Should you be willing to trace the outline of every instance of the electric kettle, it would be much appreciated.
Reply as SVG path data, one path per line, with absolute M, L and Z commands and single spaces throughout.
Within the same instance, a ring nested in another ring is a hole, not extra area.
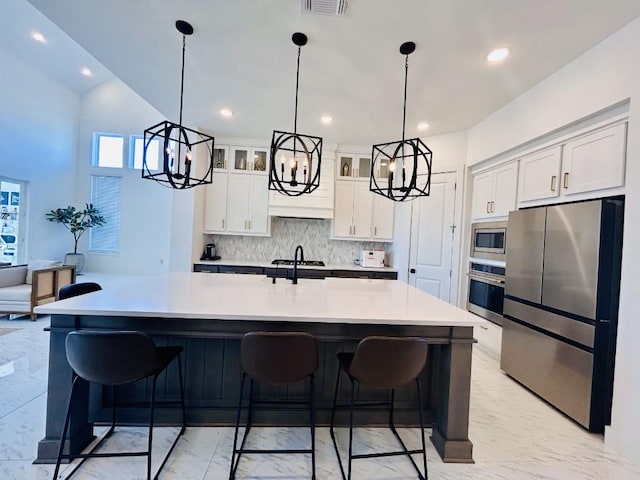
M 220 257 L 216 255 L 216 249 L 215 244 L 211 243 L 206 245 L 205 246 L 204 251 L 201 257 L 201 260 L 216 260 L 220 259 Z

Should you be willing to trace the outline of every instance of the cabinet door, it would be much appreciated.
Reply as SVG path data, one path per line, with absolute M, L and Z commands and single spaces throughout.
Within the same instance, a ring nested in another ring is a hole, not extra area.
M 230 164 L 231 170 L 242 172 L 249 171 L 251 167 L 250 164 L 250 148 L 246 147 L 230 147 Z
M 491 216 L 490 210 L 494 187 L 494 175 L 492 170 L 481 174 L 475 175 L 473 179 L 473 188 L 472 205 L 473 217 L 477 219 Z
M 372 232 L 373 196 L 374 194 L 369 191 L 369 184 L 366 182 L 356 182 L 354 186 L 353 228 L 353 237 L 355 238 L 370 239 Z
M 377 240 L 393 240 L 394 226 L 394 218 L 395 202 L 380 195 L 373 194 L 373 226 L 372 237 Z
M 585 136 L 565 144 L 563 152 L 562 165 L 562 194 L 573 194 L 609 188 L 618 187 L 624 185 L 625 158 L 626 144 L 626 122 Z
M 268 179 L 262 175 L 251 175 L 251 187 L 250 218 L 250 229 L 251 233 L 260 234 L 267 234 L 269 230 L 268 227 L 269 223 L 268 210 Z
M 222 232 L 226 231 L 227 184 L 228 178 L 228 174 L 222 174 L 214 173 L 213 178 L 213 183 L 206 186 L 206 197 L 204 227 L 205 231 L 212 232 Z
M 355 183 L 351 181 L 335 181 L 335 205 L 334 216 L 332 224 L 333 228 L 333 236 L 338 237 L 349 237 L 352 233 L 352 225 Z
M 337 167 L 338 171 L 336 177 L 337 178 L 350 178 L 354 176 L 354 170 L 358 168 L 356 165 L 356 156 L 349 154 L 338 154 L 338 158 Z
M 559 195 L 560 189 L 560 177 L 561 147 L 557 146 L 550 149 L 528 155 L 520 159 L 520 170 L 518 200 L 521 202 L 555 197 Z
M 257 173 L 267 173 L 269 151 L 265 148 L 253 148 L 251 152 L 251 170 Z
M 228 166 L 228 147 L 224 146 L 219 146 L 214 148 L 213 161 L 213 168 L 215 172 L 217 170 L 222 171 L 226 171 Z
M 228 182 L 227 211 L 227 231 L 237 233 L 247 233 L 249 226 L 249 217 L 251 193 L 251 187 L 252 177 L 248 175 L 230 174 Z
M 516 203 L 517 181 L 517 161 L 494 170 L 494 192 L 492 202 L 490 205 L 490 212 L 491 216 L 504 216 L 508 215 L 509 211 L 515 210 Z

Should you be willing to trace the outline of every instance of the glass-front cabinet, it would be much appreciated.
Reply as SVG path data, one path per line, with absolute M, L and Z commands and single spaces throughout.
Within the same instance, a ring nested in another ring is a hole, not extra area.
M 215 147 L 213 154 L 213 169 L 219 171 L 226 171 L 228 167 L 228 147 L 224 146 L 220 147 Z
M 231 167 L 232 171 L 239 172 L 245 172 L 266 173 L 268 165 L 268 148 L 241 147 L 230 147 Z
M 371 158 L 365 155 L 349 154 L 338 154 L 338 159 L 337 166 L 338 170 L 337 174 L 337 178 L 368 179 L 371 173 Z

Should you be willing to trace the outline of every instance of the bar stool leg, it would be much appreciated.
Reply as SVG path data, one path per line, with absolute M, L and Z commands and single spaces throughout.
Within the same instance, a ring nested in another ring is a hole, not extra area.
M 151 480 L 151 463 L 152 459 L 151 457 L 153 434 L 154 413 L 155 407 L 155 395 L 156 391 L 157 375 L 154 375 L 152 382 L 152 388 L 150 404 L 149 428 L 148 441 L 147 464 L 147 480 Z
M 238 437 L 243 396 L 245 380 L 246 380 L 246 374 L 242 373 L 241 382 L 239 396 L 238 407 L 237 411 L 234 438 L 232 450 L 231 463 L 230 468 L 229 479 L 232 480 L 235 478 L 235 472 L 237 468 L 237 463 L 239 463 L 240 456 L 239 454 L 236 462 L 236 457 L 237 441 Z
M 186 411 L 185 398 L 183 377 L 182 370 L 182 366 L 181 357 L 182 356 L 178 355 L 178 363 L 180 390 L 181 399 L 182 415 L 182 427 L 179 435 L 183 435 L 186 428 Z
M 348 452 L 349 456 L 348 461 L 348 475 L 347 480 L 351 480 L 352 464 L 352 459 L 353 453 L 352 449 L 353 441 L 353 426 L 354 404 L 355 381 L 351 379 L 350 409 L 349 434 L 349 448 Z
M 424 429 L 424 419 L 423 406 L 421 384 L 419 378 L 416 378 L 417 389 L 418 393 L 418 408 L 420 419 L 421 438 L 423 451 L 424 480 L 428 479 L 427 462 L 426 449 L 426 445 Z
M 64 423 L 63 430 L 60 442 L 60 445 L 53 477 L 53 480 L 57 479 L 60 467 L 64 446 L 66 439 L 69 424 L 70 420 L 71 410 L 74 393 L 76 386 L 79 377 L 74 374 L 74 378 L 73 380 L 69 398 L 67 412 Z
M 112 419 L 111 426 L 107 433 L 105 434 L 105 438 L 109 438 L 115 430 L 116 422 L 116 386 L 114 385 L 115 386 L 111 386 L 111 390 L 112 412 Z
M 315 400 L 314 377 L 313 373 L 310 378 L 310 420 L 311 442 L 311 450 L 312 472 L 312 480 L 316 480 L 316 469 L 315 446 Z

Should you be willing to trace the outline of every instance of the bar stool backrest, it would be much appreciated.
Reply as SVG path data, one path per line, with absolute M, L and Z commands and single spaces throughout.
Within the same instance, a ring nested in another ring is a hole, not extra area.
M 363 339 L 359 344 L 356 350 L 348 372 L 353 377 L 363 384 L 383 388 L 394 388 L 413 381 L 423 370 L 427 357 L 427 342 L 424 338 L 412 337 L 393 337 L 371 336 Z
M 92 282 L 81 282 L 67 285 L 61 288 L 58 293 L 58 300 L 61 300 L 92 292 L 101 290 L 102 288 L 98 283 Z
M 301 380 L 315 372 L 319 365 L 317 341 L 313 335 L 303 332 L 251 332 L 244 335 L 241 345 L 241 367 L 244 372 L 257 381 L 269 383 L 289 383 Z
M 128 331 L 105 332 L 80 330 L 71 332 L 66 336 L 66 351 L 68 363 L 78 376 L 88 381 L 104 385 L 119 385 L 136 381 L 159 372 L 163 367 L 162 363 L 158 357 L 154 343 L 149 336 L 142 332 Z

